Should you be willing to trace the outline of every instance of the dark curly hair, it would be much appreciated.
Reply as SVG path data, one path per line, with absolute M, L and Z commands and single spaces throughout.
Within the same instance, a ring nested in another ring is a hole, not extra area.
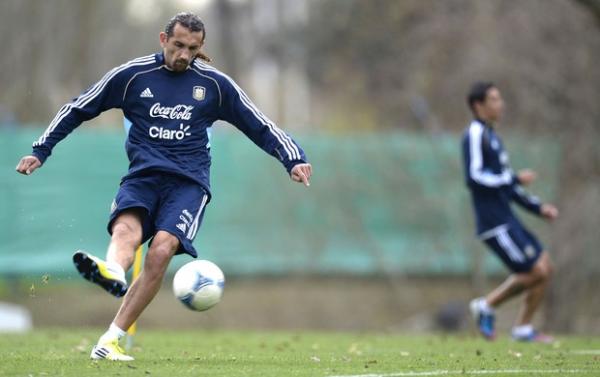
M 174 33 L 174 27 L 178 24 L 193 32 L 202 32 L 202 41 L 204 42 L 206 35 L 206 30 L 204 24 L 200 18 L 196 15 L 192 13 L 188 12 L 181 12 L 172 17 L 167 24 L 164 31 L 167 35 L 168 38 L 172 37 Z M 208 62 L 211 62 L 211 60 L 208 56 L 201 52 L 200 51 L 196 57 Z

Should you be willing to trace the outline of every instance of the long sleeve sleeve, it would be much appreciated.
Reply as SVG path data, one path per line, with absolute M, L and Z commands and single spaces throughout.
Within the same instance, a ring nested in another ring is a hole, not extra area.
M 92 119 L 108 109 L 121 107 L 123 94 L 123 88 L 122 77 L 118 74 L 126 69 L 128 65 L 124 65 L 114 69 L 109 72 L 99 81 L 86 90 L 79 96 L 63 106 L 56 115 L 48 127 L 38 140 L 33 143 L 33 150 L 32 154 L 36 157 L 43 163 L 50 155 L 55 146 L 83 122 Z
M 267 153 L 279 160 L 284 166 L 289 173 L 295 165 L 306 162 L 306 157 L 303 150 L 290 136 L 280 129 L 257 108 L 237 84 L 228 78 L 223 83 L 223 101 L 221 107 L 221 118 L 226 121 L 232 124 L 241 131 L 257 145 Z
M 467 177 L 467 182 L 471 185 L 477 185 L 492 188 L 497 188 L 507 186 L 513 184 L 513 176 L 510 169 L 505 169 L 499 175 L 488 170 L 484 169 L 483 158 L 483 131 L 482 127 L 470 127 L 468 133 L 464 147 L 465 165 L 465 169 Z
M 515 183 L 510 186 L 509 189 L 511 199 L 519 205 L 533 214 L 540 215 L 541 203 L 539 199 L 535 196 L 530 194 L 523 189 L 522 186 L 515 182 Z

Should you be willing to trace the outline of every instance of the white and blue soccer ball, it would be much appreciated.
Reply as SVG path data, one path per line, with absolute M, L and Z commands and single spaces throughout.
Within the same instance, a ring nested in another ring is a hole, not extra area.
M 195 311 L 205 311 L 216 305 L 221 299 L 223 292 L 225 280 L 222 270 L 215 264 L 206 260 L 197 260 L 188 263 L 181 267 L 176 273 L 173 280 L 173 291 L 178 300 L 182 302 L 188 308 Z

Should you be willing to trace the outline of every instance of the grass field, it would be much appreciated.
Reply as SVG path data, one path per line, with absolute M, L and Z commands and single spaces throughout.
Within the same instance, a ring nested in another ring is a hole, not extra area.
M 435 376 L 474 375 L 499 376 L 600 376 L 600 338 L 560 338 L 555 344 L 549 345 L 516 343 L 504 337 L 491 344 L 475 337 L 359 334 L 298 332 L 158 331 L 142 331 L 136 338 L 132 354 L 137 360 L 128 363 L 92 362 L 88 358 L 92 344 L 100 330 L 75 330 L 67 328 L 32 332 L 26 335 L 0 335 L 0 376 L 258 376 L 262 377 L 275 376 Z

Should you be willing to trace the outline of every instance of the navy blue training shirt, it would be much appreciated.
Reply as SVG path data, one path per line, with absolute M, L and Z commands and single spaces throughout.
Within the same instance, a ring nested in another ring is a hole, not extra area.
M 210 193 L 210 128 L 215 121 L 224 120 L 234 125 L 262 149 L 279 160 L 289 173 L 295 165 L 306 162 L 305 154 L 298 144 L 263 114 L 231 78 L 196 58 L 185 72 L 174 72 L 166 67 L 162 52 L 132 60 L 110 71 L 98 82 L 72 101 L 61 108 L 45 132 L 33 145 L 33 155 L 43 163 L 50 155 L 54 146 L 82 123 L 111 108 L 120 108 L 131 125 L 126 142 L 126 150 L 130 162 L 128 174 L 122 180 L 152 172 L 164 172 L 184 176 L 197 182 Z
M 540 214 L 541 202 L 535 197 L 530 195 L 522 188 L 509 163 L 509 158 L 501 140 L 492 127 L 479 120 L 474 120 L 465 130 L 462 141 L 462 152 L 466 184 L 470 191 L 475 211 L 478 235 L 484 239 L 494 235 L 494 233 L 504 227 L 519 223 L 510 206 L 513 201 L 535 214 Z

